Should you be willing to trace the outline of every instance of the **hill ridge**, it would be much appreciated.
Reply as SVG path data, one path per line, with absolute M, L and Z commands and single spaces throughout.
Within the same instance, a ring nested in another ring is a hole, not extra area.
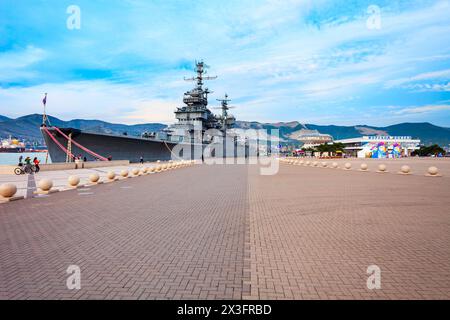
M 332 135 L 335 140 L 351 138 L 365 135 L 380 134 L 384 134 L 396 136 L 410 136 L 421 139 L 423 144 L 427 145 L 436 143 L 442 146 L 446 146 L 450 144 L 450 128 L 442 127 L 434 125 L 428 122 L 422 122 L 418 123 L 408 122 L 395 124 L 383 127 L 372 126 L 361 124 L 349 126 L 304 124 L 298 121 L 263 123 L 256 121 L 236 121 L 236 127 L 246 129 L 279 129 L 281 138 L 287 141 L 294 142 L 295 140 L 291 138 L 296 135 L 298 131 L 306 127 L 312 130 L 317 130 L 321 133 Z M 79 129 L 102 133 L 115 134 L 122 134 L 126 131 L 129 136 L 138 136 L 145 131 L 158 131 L 168 126 L 160 123 L 147 123 L 131 125 L 116 123 L 112 123 L 95 119 L 74 119 L 66 121 L 49 115 L 50 124 L 60 127 L 71 127 Z M 42 121 L 42 114 L 34 113 L 13 119 L 0 115 L 0 137 L 4 138 L 10 135 L 16 138 L 24 139 L 30 142 L 35 142 L 42 143 L 43 141 L 39 128 Z

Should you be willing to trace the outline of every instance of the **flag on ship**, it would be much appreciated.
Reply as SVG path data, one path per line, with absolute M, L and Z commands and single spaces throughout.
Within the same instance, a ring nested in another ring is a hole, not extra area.
M 47 97 L 47 93 L 45 93 L 45 95 L 42 101 L 44 106 L 46 106 Z

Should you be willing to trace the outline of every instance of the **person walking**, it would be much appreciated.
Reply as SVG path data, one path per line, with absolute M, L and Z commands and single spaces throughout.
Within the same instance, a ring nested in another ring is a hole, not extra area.
M 144 164 L 144 159 L 141 155 L 140 160 L 140 164 Z
M 18 167 L 19 165 L 20 167 L 23 166 L 23 161 L 22 163 L 23 159 L 23 157 L 21 154 L 19 157 Z

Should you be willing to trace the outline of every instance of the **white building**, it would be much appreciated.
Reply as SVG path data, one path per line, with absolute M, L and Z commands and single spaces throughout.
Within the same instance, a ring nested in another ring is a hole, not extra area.
M 331 135 L 318 133 L 320 132 L 316 130 L 301 129 L 296 138 L 298 140 L 304 143 L 303 148 L 307 149 L 308 148 L 313 148 L 318 146 L 322 144 L 329 143 L 333 141 L 333 137 Z
M 359 158 L 396 158 L 410 156 L 413 151 L 419 149 L 420 141 L 409 136 L 365 136 L 361 137 L 334 141 L 336 143 L 341 143 L 345 145 L 345 151 L 347 155 L 356 156 Z

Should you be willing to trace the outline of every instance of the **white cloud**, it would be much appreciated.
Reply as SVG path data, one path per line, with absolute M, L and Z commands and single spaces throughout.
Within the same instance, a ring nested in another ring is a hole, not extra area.
M 428 106 L 413 107 L 409 107 L 401 109 L 397 111 L 393 111 L 392 113 L 397 115 L 412 114 L 421 114 L 440 111 L 450 111 L 450 105 L 426 105 Z
M 387 83 L 387 87 L 395 87 L 403 84 L 426 80 L 427 80 L 450 79 L 450 69 L 443 69 L 445 70 L 441 70 L 430 72 L 422 73 L 411 77 L 392 80 Z
M 51 115 L 67 120 L 76 118 L 91 119 L 99 119 L 107 121 L 129 123 L 159 122 L 172 123 L 174 118 L 173 112 L 177 104 L 173 101 L 154 98 L 153 94 L 148 95 L 144 87 L 127 84 L 116 84 L 98 80 L 96 81 L 85 81 L 60 84 L 44 84 L 37 86 L 23 88 L 19 87 L 14 87 L 6 89 L 0 89 L 0 98 L 2 102 L 0 106 L 0 115 L 7 115 L 11 117 L 17 117 L 32 113 L 41 113 L 43 109 L 41 101 L 44 93 L 48 92 L 47 107 L 47 112 Z
M 44 50 L 30 45 L 23 49 L 19 50 L 0 53 L 0 81 L 18 81 L 22 80 L 35 78 L 37 75 L 32 71 L 28 69 L 32 65 L 44 60 L 49 54 Z

